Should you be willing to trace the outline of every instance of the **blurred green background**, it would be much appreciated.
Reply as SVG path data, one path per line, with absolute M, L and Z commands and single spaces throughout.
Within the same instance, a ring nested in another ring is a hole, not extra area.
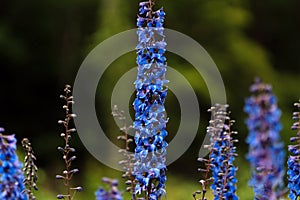
M 61 157 L 56 148 L 64 143 L 59 136 L 61 129 L 57 124 L 58 119 L 63 118 L 62 103 L 59 98 L 66 83 L 73 84 L 77 71 L 88 52 L 105 39 L 115 34 L 135 27 L 139 1 L 109 0 L 64 0 L 60 1 L 46 0 L 42 1 L 30 0 L 25 1 L 3 0 L 0 3 L 0 89 L 1 93 L 0 104 L 0 126 L 6 128 L 7 133 L 15 133 L 20 141 L 22 137 L 30 138 L 36 153 L 40 169 L 40 190 L 37 194 L 39 200 L 55 199 L 56 194 L 62 191 L 62 184 L 53 177 L 63 169 Z M 244 141 L 247 134 L 244 122 L 246 116 L 243 112 L 244 98 L 249 95 L 248 88 L 256 76 L 273 85 L 274 93 L 278 96 L 279 105 L 283 112 L 282 117 L 283 128 L 282 137 L 286 145 L 290 136 L 292 104 L 300 98 L 300 62 L 299 56 L 300 48 L 300 1 L 294 0 L 186 0 L 164 0 L 157 2 L 167 13 L 165 27 L 179 31 L 198 41 L 209 53 L 219 68 L 225 85 L 232 118 L 236 120 L 235 129 L 239 131 L 239 157 L 235 164 L 239 166 L 238 177 L 238 193 L 242 199 L 253 199 L 253 194 L 247 183 L 249 175 L 248 164 L 244 159 L 247 148 Z M 185 154 L 168 168 L 167 198 L 179 200 L 192 198 L 191 194 L 200 186 L 197 182 L 201 177 L 196 168 L 201 165 L 195 161 L 210 117 L 206 111 L 211 105 L 207 89 L 201 77 L 189 63 L 174 54 L 168 53 L 168 64 L 182 73 L 189 81 L 196 92 L 201 110 L 201 119 L 197 136 L 192 145 Z M 101 113 L 100 123 L 113 142 L 120 145 L 114 138 L 119 134 L 118 129 L 110 114 L 110 97 L 114 85 L 120 76 L 135 66 L 135 53 L 131 52 L 116 60 L 105 73 L 97 92 L 97 112 Z M 78 160 L 74 163 L 74 167 L 79 167 L 81 171 L 74 181 L 84 187 L 84 191 L 76 199 L 94 199 L 94 192 L 100 183 L 103 175 L 115 178 L 120 177 L 120 173 L 101 164 L 87 152 L 77 136 L 71 140 L 78 152 Z M 174 137 L 180 121 L 180 113 L 177 109 L 178 103 L 175 96 L 170 91 L 166 103 L 170 123 L 168 124 L 169 140 Z

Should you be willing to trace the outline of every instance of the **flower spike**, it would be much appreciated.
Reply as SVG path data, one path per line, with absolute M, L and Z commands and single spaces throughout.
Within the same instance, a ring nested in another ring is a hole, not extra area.
M 36 158 L 32 149 L 30 141 L 26 138 L 25 137 L 22 141 L 22 145 L 25 150 L 26 154 L 24 164 L 25 165 L 23 169 L 23 170 L 25 174 L 24 183 L 26 187 L 26 189 L 24 190 L 27 194 L 29 198 L 29 200 L 34 200 L 36 199 L 32 191 L 33 190 L 38 190 L 38 188 L 36 184 L 37 178 L 38 180 L 37 171 L 38 169 L 36 165 L 35 164 Z
M 290 138 L 290 141 L 294 143 L 295 142 L 297 143 L 293 145 L 289 145 L 289 150 L 291 154 L 288 159 L 288 172 L 287 170 L 288 178 L 288 186 L 290 190 L 290 191 L 289 195 L 290 199 L 295 200 L 299 197 L 300 197 L 300 175 L 299 177 L 300 169 L 300 99 L 299 102 L 295 103 L 294 105 L 297 110 L 293 113 L 293 120 L 295 121 L 291 128 L 293 130 L 297 131 L 296 136 Z
M 134 168 L 134 175 L 136 180 L 135 195 L 140 196 L 144 195 L 144 199 L 153 200 L 159 199 L 165 195 L 166 169 L 166 151 L 167 143 L 165 139 L 167 135 L 166 126 L 167 120 L 164 103 L 167 93 L 167 89 L 165 85 L 168 81 L 165 79 L 166 67 L 166 57 L 164 56 L 166 43 L 164 39 L 164 31 L 163 24 L 165 16 L 163 9 L 153 11 L 154 1 L 150 0 L 149 1 L 141 2 L 137 22 L 138 29 L 137 31 L 139 42 L 137 46 L 137 55 L 138 73 L 135 85 L 137 91 L 136 98 L 133 104 L 135 112 L 135 120 L 133 126 L 136 132 L 135 137 L 135 158 L 136 162 Z
M 77 116 L 75 114 L 71 113 L 71 105 L 74 104 L 73 97 L 72 95 L 71 97 L 71 87 L 70 85 L 66 85 L 64 90 L 65 94 L 60 96 L 65 102 L 65 106 L 64 104 L 63 108 L 65 111 L 65 119 L 63 120 L 59 120 L 58 123 L 64 126 L 64 131 L 60 136 L 64 139 L 65 145 L 64 147 L 58 147 L 58 149 L 63 155 L 63 159 L 65 163 L 65 169 L 62 173 L 62 175 L 56 175 L 56 179 L 59 179 L 63 181 L 66 188 L 66 194 L 61 194 L 57 195 L 57 199 L 64 199 L 73 200 L 76 193 L 82 191 L 82 187 L 78 186 L 79 187 L 71 187 L 70 183 L 72 178 L 75 173 L 79 172 L 79 170 L 77 169 L 72 169 L 71 166 L 72 162 L 76 159 L 76 156 L 70 154 L 75 152 L 75 149 L 71 147 L 69 143 L 72 136 L 76 131 L 76 129 L 74 128 L 70 128 L 70 123 L 72 119 Z
M 250 88 L 252 96 L 247 99 L 244 110 L 248 115 L 246 122 L 249 132 L 246 142 L 249 144 L 249 150 L 247 158 L 250 163 L 252 176 L 249 185 L 253 187 L 256 199 L 271 200 L 279 199 L 283 191 L 283 178 L 285 173 L 284 164 L 284 159 L 285 155 L 282 142 L 280 140 L 280 132 L 282 128 L 280 121 L 281 112 L 277 106 L 277 100 L 275 96 L 272 92 L 271 86 L 262 82 L 260 79 L 256 79 L 254 83 Z
M 134 193 L 135 185 L 135 178 L 133 174 L 134 162 L 134 154 L 130 152 L 129 151 L 129 144 L 133 142 L 133 141 L 134 140 L 129 137 L 129 131 L 134 127 L 130 126 L 126 126 L 126 118 L 124 115 L 124 111 L 120 111 L 116 105 L 115 105 L 112 112 L 113 117 L 114 117 L 121 121 L 122 122 L 122 126 L 120 130 L 122 134 L 116 138 L 119 140 L 123 140 L 125 144 L 125 148 L 124 149 L 120 149 L 119 152 L 126 158 L 118 163 L 123 167 L 124 173 L 122 177 L 127 179 L 125 183 L 129 186 L 126 189 L 126 191 L 131 193 L 132 195 L 132 199 L 135 200 L 136 198 Z
M 213 179 L 210 175 L 212 166 L 213 158 L 211 157 L 213 152 L 213 146 L 219 133 L 221 132 L 224 126 L 224 123 L 227 117 L 226 114 L 227 106 L 226 106 L 217 105 L 212 107 L 208 110 L 211 114 L 211 120 L 209 121 L 209 125 L 207 128 L 207 134 L 209 134 L 210 138 L 210 143 L 211 144 L 203 146 L 209 150 L 208 158 L 198 158 L 198 162 L 204 163 L 205 168 L 199 168 L 198 171 L 203 174 L 203 178 L 199 182 L 201 185 L 201 190 L 199 190 L 193 193 L 193 196 L 194 200 L 206 200 L 206 195 L 209 182 L 210 184 L 213 180 Z M 197 199 L 197 195 L 201 195 L 201 199 Z
M 202 198 L 201 200 L 205 199 L 206 182 L 213 180 L 212 181 L 211 189 L 213 190 L 214 198 L 215 200 L 224 199 L 229 199 L 236 200 L 239 198 L 236 194 L 236 182 L 237 184 L 236 173 L 237 169 L 234 165 L 234 161 L 236 156 L 237 156 L 235 144 L 238 140 L 233 139 L 233 135 L 238 133 L 231 130 L 234 121 L 230 119 L 229 115 L 227 111 L 228 105 L 223 105 L 217 104 L 209 110 L 212 115 L 209 126 L 206 131 L 210 134 L 210 141 L 211 143 L 208 147 L 209 151 L 210 151 L 208 160 L 205 162 L 206 166 L 206 169 L 212 171 L 212 177 L 208 179 L 208 172 L 205 172 L 205 180 L 202 180 L 204 187 Z

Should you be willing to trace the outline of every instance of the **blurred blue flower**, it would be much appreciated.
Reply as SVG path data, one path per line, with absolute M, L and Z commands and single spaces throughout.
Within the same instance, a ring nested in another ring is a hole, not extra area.
M 282 190 L 284 181 L 283 178 L 285 173 L 284 162 L 285 153 L 284 152 L 284 146 L 282 142 L 280 142 L 280 132 L 282 128 L 280 121 L 281 112 L 277 106 L 277 101 L 275 96 L 272 92 L 272 89 L 270 85 L 262 83 L 260 79 L 256 79 L 255 82 L 250 89 L 252 96 L 246 99 L 244 110 L 248 115 L 248 119 L 245 121 L 249 132 L 246 141 L 249 145 L 249 150 L 247 158 L 250 163 L 252 176 L 249 185 L 254 188 L 255 198 L 260 199 L 270 199 L 268 200 L 278 199 Z
M 134 127 L 136 131 L 135 138 L 135 158 L 136 162 L 134 168 L 134 175 L 136 180 L 135 195 L 146 193 L 147 198 L 152 199 L 158 199 L 165 194 L 166 170 L 165 160 L 167 143 L 164 138 L 167 136 L 166 126 L 167 120 L 164 103 L 167 93 L 167 89 L 165 85 L 168 81 L 165 79 L 166 67 L 166 57 L 164 56 L 166 43 L 164 40 L 163 27 L 164 18 L 165 14 L 163 10 L 153 11 L 153 1 L 149 1 L 140 3 L 139 15 L 137 21 L 139 42 L 137 46 L 137 54 L 138 74 L 135 83 L 137 92 L 134 104 L 135 116 Z
M 297 136 L 290 139 L 291 142 L 297 142 L 297 144 L 295 145 L 289 145 L 289 148 L 288 148 L 291 153 L 291 155 L 289 156 L 287 164 L 288 164 L 288 172 L 287 170 L 288 178 L 288 186 L 290 190 L 290 191 L 289 195 L 290 199 L 295 200 L 300 196 L 300 137 L 300 99 L 299 102 L 294 104 L 297 109 L 297 111 L 293 113 L 293 118 L 295 121 L 292 127 L 292 130 L 296 130 L 297 132 Z
M 108 200 L 108 192 L 101 187 L 100 186 L 96 192 L 95 191 L 96 200 Z
M 22 163 L 19 161 L 15 151 L 16 151 L 16 139 L 14 135 L 3 135 L 2 133 L 4 130 L 0 127 L 0 200 L 27 200 L 28 196 L 22 192 L 26 189 L 23 183 L 24 177 L 22 170 Z
M 105 183 L 109 185 L 109 190 L 107 191 L 101 187 L 95 192 L 96 200 L 123 200 L 122 194 L 121 193 L 118 189 L 118 181 L 114 179 L 110 179 L 105 177 L 101 180 Z

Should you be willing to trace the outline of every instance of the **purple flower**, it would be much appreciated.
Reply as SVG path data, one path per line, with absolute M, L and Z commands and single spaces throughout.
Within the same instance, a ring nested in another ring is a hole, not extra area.
M 271 86 L 263 83 L 257 78 L 250 89 L 252 96 L 246 99 L 244 110 L 248 115 L 248 119 L 245 121 L 249 132 L 246 141 L 249 145 L 249 150 L 247 158 L 251 166 L 252 177 L 249 183 L 254 189 L 255 198 L 260 199 L 267 199 L 271 200 L 279 198 L 284 183 L 283 179 L 285 171 L 284 166 L 284 159 L 285 155 L 282 142 L 280 142 L 280 136 L 279 132 L 281 131 L 282 127 L 279 120 L 280 120 L 281 111 L 277 108 L 277 101 L 275 96 L 272 92 Z

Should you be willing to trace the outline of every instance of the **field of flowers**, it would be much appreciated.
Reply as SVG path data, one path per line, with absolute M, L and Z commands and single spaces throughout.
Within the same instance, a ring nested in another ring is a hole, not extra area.
M 63 168 L 58 171 L 55 178 L 62 184 L 58 192 L 51 190 L 48 184 L 52 177 L 48 177 L 46 171 L 39 170 L 36 163 L 38 159 L 35 155 L 34 146 L 27 137 L 23 139 L 8 133 L 1 127 L 0 132 L 0 200 L 28 200 L 39 199 L 46 200 L 55 198 L 71 200 L 80 199 L 113 200 L 132 199 L 132 200 L 185 199 L 203 200 L 208 199 L 245 200 L 249 199 L 266 200 L 288 199 L 297 200 L 300 194 L 300 101 L 294 100 L 294 107 L 290 110 L 291 116 L 291 124 L 290 143 L 286 149 L 281 136 L 282 126 L 280 120 L 282 113 L 271 85 L 263 82 L 260 78 L 253 77 L 254 81 L 249 90 L 249 96 L 245 101 L 244 108 L 239 112 L 244 112 L 247 116 L 245 123 L 248 129 L 246 141 L 248 152 L 246 157 L 239 157 L 237 147 L 239 143 L 238 136 L 239 132 L 234 125 L 236 120 L 245 120 L 231 118 L 230 104 L 217 103 L 209 108 L 210 119 L 207 123 L 206 133 L 209 137 L 209 143 L 204 146 L 209 153 L 204 157 L 199 157 L 197 162 L 188 164 L 198 168 L 198 177 L 188 177 L 178 176 L 167 168 L 166 157 L 168 153 L 167 128 L 169 119 L 166 112 L 165 103 L 168 91 L 166 47 L 166 42 L 164 32 L 165 12 L 162 8 L 156 9 L 154 0 L 139 2 L 139 11 L 137 21 L 137 28 L 138 43 L 136 48 L 138 69 L 135 84 L 136 95 L 133 102 L 134 116 L 134 123 L 126 126 L 124 112 L 115 106 L 111 113 L 113 117 L 123 123 L 119 133 L 114 136 L 123 143 L 123 148 L 119 150 L 124 159 L 118 162 L 122 168 L 123 172 L 105 168 L 95 160 L 88 160 L 88 171 L 83 172 L 76 168 L 73 163 L 78 162 L 84 165 L 76 155 L 76 151 L 72 143 L 72 138 L 77 137 L 73 121 L 77 116 L 72 111 L 72 107 L 77 101 L 72 95 L 72 86 L 66 84 L 62 95 L 64 119 L 59 120 L 58 124 L 62 127 L 62 131 L 59 135 L 64 144 L 56 148 L 61 154 Z M 82 183 L 78 183 L 74 178 L 79 172 L 85 175 Z M 130 137 L 129 130 L 134 130 L 135 135 Z M 17 141 L 23 148 L 17 149 Z

